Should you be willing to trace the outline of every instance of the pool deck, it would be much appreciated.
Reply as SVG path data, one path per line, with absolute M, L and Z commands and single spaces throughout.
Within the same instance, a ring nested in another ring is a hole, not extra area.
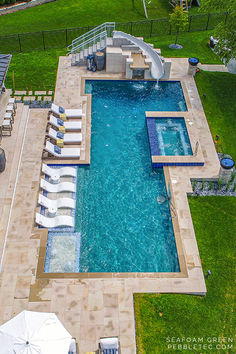
M 187 73 L 188 66 L 187 59 L 172 59 L 171 79 L 181 80 L 188 106 L 199 139 L 205 166 L 183 167 L 165 167 L 166 182 L 170 181 L 177 218 L 173 219 L 174 226 L 178 229 L 177 243 L 182 251 L 180 257 L 186 263 L 186 275 L 181 278 L 174 275 L 168 278 L 164 275 L 144 274 L 140 277 L 131 277 L 115 273 L 109 278 L 103 278 L 103 273 L 97 278 L 84 277 L 68 279 L 64 278 L 56 279 L 36 277 L 40 246 L 40 236 L 45 237 L 45 231 L 35 227 L 34 220 L 38 196 L 42 153 L 47 116 L 47 109 L 30 109 L 22 104 L 18 105 L 12 137 L 3 137 L 2 146 L 5 150 L 7 159 L 6 170 L 0 174 L 0 256 L 3 261 L 2 271 L 0 275 L 0 324 L 2 324 L 24 309 L 36 311 L 51 311 L 56 313 L 66 328 L 77 340 L 80 354 L 97 350 L 99 338 L 103 336 L 119 336 L 122 354 L 132 354 L 136 352 L 133 293 L 206 293 L 206 288 L 186 193 L 191 192 L 190 178 L 217 178 L 220 165 L 194 80 Z M 91 77 L 91 73 L 80 67 L 70 67 L 70 57 L 61 57 L 59 63 L 55 96 L 55 103 L 62 105 L 66 108 L 76 108 L 84 102 L 81 96 L 81 76 Z M 90 126 L 86 127 L 85 151 L 84 162 L 90 148 Z M 92 74 L 94 78 L 105 77 L 121 80 L 122 76 L 96 72 Z

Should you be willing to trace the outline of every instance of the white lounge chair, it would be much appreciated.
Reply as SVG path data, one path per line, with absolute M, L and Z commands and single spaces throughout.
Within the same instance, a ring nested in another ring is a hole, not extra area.
M 82 109 L 64 109 L 64 108 L 53 103 L 52 103 L 50 111 L 51 110 L 55 115 L 60 116 L 60 114 L 67 114 L 65 115 L 69 118 L 81 117 L 82 115 Z
M 80 157 L 80 148 L 61 148 L 56 145 L 52 144 L 49 140 L 48 142 L 47 140 L 46 145 L 44 148 L 44 151 L 55 157 L 64 159 L 65 158 L 69 158 L 71 159 Z
M 68 121 L 62 121 L 61 119 L 57 118 L 51 114 L 49 118 L 49 122 L 48 123 L 52 125 L 58 129 L 59 129 L 60 126 L 64 126 L 66 131 L 80 131 L 82 126 L 82 122 L 80 121 L 76 121 L 70 122 L 72 121 L 66 122 Z
M 100 342 L 99 345 L 100 349 L 99 353 L 103 354 L 112 353 L 116 354 L 120 353 L 119 348 L 119 342 L 118 337 L 108 337 L 106 338 L 100 338 Z
M 66 133 L 64 134 L 55 130 L 52 128 L 50 128 L 48 133 L 47 135 L 52 139 L 55 141 L 58 139 L 62 139 L 64 143 L 64 144 L 68 144 L 81 143 L 82 139 L 82 133 Z
M 64 208 L 75 209 L 75 205 L 76 203 L 74 199 L 70 198 L 61 198 L 54 200 L 50 199 L 46 197 L 41 194 L 39 194 L 38 203 L 43 206 L 49 210 L 49 212 L 55 212 L 60 208 Z
M 66 167 L 56 168 L 52 168 L 45 164 L 42 164 L 42 172 L 47 175 L 51 177 L 52 180 L 59 180 L 59 178 L 63 176 L 67 176 L 76 177 L 77 171 L 77 169 L 72 167 Z
M 36 213 L 36 223 L 46 228 L 53 228 L 57 227 L 68 226 L 73 227 L 74 225 L 74 219 L 72 216 L 64 215 L 57 216 L 50 218 L 51 217 L 46 217 L 38 213 Z
M 68 182 L 64 182 L 56 184 L 49 183 L 49 182 L 41 178 L 40 185 L 40 187 L 48 192 L 53 193 L 57 193 L 69 191 L 67 192 L 76 192 L 76 186 L 74 183 Z

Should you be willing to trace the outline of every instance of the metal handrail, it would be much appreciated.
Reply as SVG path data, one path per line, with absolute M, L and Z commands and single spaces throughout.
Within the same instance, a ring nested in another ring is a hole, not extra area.
M 68 51 L 70 51 L 75 45 L 78 46 L 78 44 L 83 42 L 89 38 L 93 37 L 92 38 L 99 33 L 104 32 L 104 30 L 107 31 L 107 29 L 115 29 L 115 22 L 106 22 L 95 28 L 89 31 L 77 38 L 72 41 L 72 44 L 67 47 Z
M 79 44 L 75 47 L 72 48 L 70 52 L 71 53 L 76 52 L 74 51 L 78 52 L 85 49 L 86 45 L 88 45 L 92 43 L 93 45 L 96 44 L 96 40 L 102 41 L 100 40 L 108 38 L 107 37 L 107 33 L 108 32 L 104 31 L 95 36 Z

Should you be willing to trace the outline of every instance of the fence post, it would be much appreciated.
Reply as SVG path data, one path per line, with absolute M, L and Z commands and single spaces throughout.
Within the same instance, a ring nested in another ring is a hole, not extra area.
M 66 30 L 66 48 L 68 45 L 68 40 L 67 27 Z
M 20 35 L 19 33 L 18 35 L 18 39 L 20 52 L 22 52 L 21 44 Z
M 208 29 L 208 28 L 210 16 L 210 12 L 208 15 L 208 17 L 206 27 L 205 31 L 206 30 Z
M 189 23 L 188 32 L 190 32 L 191 24 L 192 19 L 192 15 L 190 16 L 189 17 Z
M 45 49 L 45 43 L 44 36 L 44 32 L 42 30 L 42 36 L 44 51 Z
M 153 24 L 153 20 L 151 20 L 150 34 L 150 37 L 152 37 L 152 30 Z

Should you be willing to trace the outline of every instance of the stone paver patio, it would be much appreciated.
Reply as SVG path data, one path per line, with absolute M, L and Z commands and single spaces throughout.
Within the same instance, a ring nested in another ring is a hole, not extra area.
M 182 252 L 180 256 L 186 264 L 186 275 L 181 278 L 158 276 L 154 274 L 145 274 L 141 277 L 118 277 L 114 274 L 112 278 L 58 279 L 36 278 L 40 241 L 40 235 L 43 231 L 35 227 L 34 219 L 38 196 L 42 153 L 47 116 L 47 110 L 39 109 L 30 109 L 22 104 L 18 104 L 16 119 L 12 136 L 3 138 L 2 145 L 6 152 L 7 160 L 7 166 L 5 172 L 0 175 L 0 254 L 4 259 L 0 280 L 0 325 L 24 309 L 39 311 L 51 311 L 56 313 L 67 329 L 77 340 L 80 354 L 97 349 L 100 336 L 119 336 L 122 354 L 132 354 L 136 352 L 135 335 L 135 322 L 133 304 L 133 293 L 138 292 L 153 292 L 206 293 L 206 288 L 201 263 L 188 204 L 186 192 L 191 192 L 190 177 L 201 177 L 216 178 L 219 171 L 219 162 L 193 77 L 187 75 L 187 59 L 172 59 L 171 79 L 180 79 L 184 88 L 185 96 L 192 119 L 198 135 L 205 162 L 204 167 L 165 167 L 165 177 L 172 182 L 173 202 L 176 208 L 179 233 L 178 239 L 181 244 Z M 69 57 L 60 57 L 55 95 L 55 103 L 62 105 L 66 108 L 77 108 L 83 104 L 83 98 L 81 92 L 81 76 L 92 76 L 85 69 L 77 67 L 71 67 Z M 92 77 L 109 76 L 104 73 L 96 72 Z M 90 140 L 86 138 L 84 149 L 88 148 Z M 121 75 L 108 75 L 113 78 L 121 78 Z

